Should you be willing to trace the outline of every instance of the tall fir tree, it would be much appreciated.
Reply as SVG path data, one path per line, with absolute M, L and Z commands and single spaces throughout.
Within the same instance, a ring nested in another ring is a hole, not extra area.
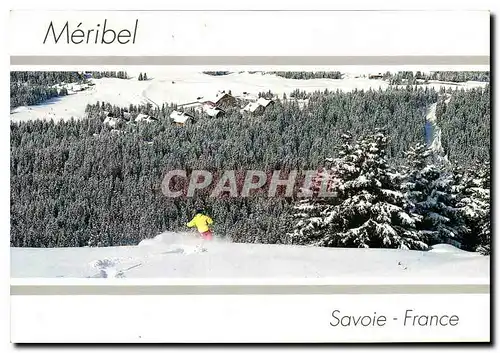
M 383 132 L 379 131 L 355 141 L 350 134 L 343 135 L 344 143 L 337 158 L 331 160 L 332 164 L 329 175 L 328 191 L 334 193 L 335 197 L 323 198 L 299 205 L 302 218 L 298 223 L 291 238 L 308 239 L 308 233 L 313 233 L 312 243 L 323 246 L 343 247 L 421 249 L 426 249 L 427 246 L 421 234 L 416 228 L 416 223 L 420 220 L 419 216 L 411 212 L 401 190 L 401 174 L 389 167 L 386 158 L 388 138 Z
M 472 251 L 479 251 L 485 253 L 489 253 L 490 233 L 491 224 L 490 219 L 490 168 L 489 163 L 478 163 L 472 167 L 466 169 L 460 176 L 460 180 L 459 189 L 461 197 L 458 203 L 464 224 L 464 228 L 461 234 L 461 242 L 463 250 Z
M 456 246 L 460 246 L 459 237 L 463 230 L 460 211 L 457 205 L 459 198 L 456 176 L 444 158 L 436 155 L 434 150 L 422 144 L 416 144 L 406 152 L 407 162 L 403 186 L 405 196 L 415 213 L 421 216 L 421 221 L 416 225 L 425 237 L 428 244 L 450 243 Z

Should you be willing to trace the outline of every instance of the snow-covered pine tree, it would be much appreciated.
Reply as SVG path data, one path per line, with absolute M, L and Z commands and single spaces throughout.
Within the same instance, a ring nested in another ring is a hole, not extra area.
M 479 245 L 476 249 L 476 251 L 484 255 L 490 255 L 491 253 L 491 236 L 490 234 L 491 230 L 491 226 L 490 213 L 487 220 L 483 225 L 479 236 L 480 240 L 480 244 Z
M 488 163 L 482 164 L 478 163 L 464 172 L 460 179 L 459 189 L 461 197 L 458 203 L 464 224 L 464 228 L 461 237 L 462 249 L 470 251 L 479 251 L 483 253 L 489 253 L 490 249 L 490 230 L 491 226 L 490 217 L 490 167 Z
M 458 198 L 457 177 L 445 159 L 436 156 L 433 150 L 419 143 L 409 149 L 405 154 L 407 159 L 403 187 L 407 199 L 413 212 L 421 216 L 421 220 L 417 223 L 417 227 L 422 233 L 428 244 L 445 243 L 450 243 L 456 246 L 460 246 L 459 235 L 463 230 L 460 211 L 457 207 Z
M 313 199 L 298 204 L 295 208 L 300 210 L 299 220 L 291 239 L 297 239 L 299 242 L 332 247 L 394 248 L 409 249 L 426 249 L 427 245 L 416 227 L 420 217 L 410 211 L 401 189 L 401 174 L 389 167 L 386 158 L 388 138 L 382 131 L 378 130 L 373 133 L 355 141 L 349 133 L 341 136 L 345 140 L 338 157 L 331 160 L 332 165 L 328 173 L 329 183 L 328 191 L 337 193 L 335 197 Z
M 318 169 L 310 182 L 305 189 L 299 191 L 304 194 L 309 193 L 310 196 L 298 201 L 293 207 L 293 213 L 287 217 L 286 223 L 291 223 L 295 225 L 293 233 L 290 233 L 290 242 L 297 244 L 309 244 L 314 243 L 320 240 L 324 237 L 325 233 L 329 231 L 328 225 L 324 224 L 322 213 L 330 206 L 336 202 L 336 199 L 321 197 L 320 193 L 321 189 L 321 184 L 329 185 L 333 181 L 334 177 L 331 168 L 322 167 Z M 333 161 L 329 159 L 325 162 L 329 164 Z M 331 188 L 325 188 L 325 191 L 331 191 Z

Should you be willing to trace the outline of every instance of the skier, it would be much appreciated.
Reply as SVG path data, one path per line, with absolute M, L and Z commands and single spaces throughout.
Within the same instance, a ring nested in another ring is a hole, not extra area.
M 204 240 L 211 240 L 212 238 L 212 233 L 209 227 L 209 225 L 213 224 L 213 219 L 206 215 L 205 214 L 204 210 L 200 209 L 196 211 L 196 214 L 192 220 L 185 225 L 190 228 L 196 226 L 197 229 L 201 236 Z

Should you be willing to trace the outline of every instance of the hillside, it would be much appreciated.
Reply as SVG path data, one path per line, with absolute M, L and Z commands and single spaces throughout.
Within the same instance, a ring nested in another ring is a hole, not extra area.
M 94 85 L 83 91 L 71 92 L 67 96 L 54 98 L 36 106 L 21 106 L 11 110 L 11 121 L 23 121 L 37 119 L 45 119 L 64 120 L 84 117 L 87 104 L 94 104 L 98 102 L 107 102 L 113 105 L 127 107 L 131 104 L 137 105 L 149 103 L 155 106 L 165 103 L 175 103 L 180 105 L 194 102 L 199 97 L 210 97 L 220 90 L 231 91 L 234 96 L 241 96 L 245 92 L 255 95 L 261 92 L 270 90 L 280 98 L 284 94 L 288 95 L 295 90 L 310 92 L 327 90 L 332 91 L 340 90 L 348 92 L 356 90 L 385 89 L 390 86 L 387 81 L 349 75 L 342 79 L 311 79 L 307 80 L 295 79 L 289 79 L 270 74 L 242 72 L 219 76 L 214 76 L 192 71 L 181 70 L 159 72 L 150 72 L 148 81 L 141 81 L 137 79 L 138 73 L 130 72 L 130 79 L 108 78 L 92 79 Z M 442 88 L 463 88 L 467 89 L 486 86 L 487 82 L 469 82 L 459 83 L 432 81 L 422 86 L 438 90 Z

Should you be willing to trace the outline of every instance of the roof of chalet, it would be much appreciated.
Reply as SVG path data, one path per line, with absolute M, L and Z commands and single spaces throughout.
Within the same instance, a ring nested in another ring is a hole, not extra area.
M 106 117 L 105 121 L 104 119 L 104 124 L 107 124 L 112 127 L 116 126 L 117 124 L 120 120 L 119 118 L 111 117 Z
M 256 103 L 264 107 L 267 107 L 272 101 L 273 100 L 269 100 L 262 97 L 260 97 L 257 101 Z
M 220 113 L 224 111 L 218 108 L 208 107 L 207 106 L 204 110 L 209 116 L 214 117 L 218 115 Z
M 263 106 L 263 107 L 267 107 L 269 104 L 273 103 L 273 101 L 269 99 L 267 99 L 260 97 L 261 98 L 257 99 L 257 103 Z
M 250 112 L 252 113 L 256 111 L 261 105 L 256 102 L 249 102 L 243 109 L 243 111 Z
M 157 119 L 142 113 L 139 113 L 135 119 L 136 122 L 145 121 L 147 122 L 156 121 Z
M 181 123 L 183 124 L 189 119 L 194 117 L 192 115 L 185 112 L 178 111 L 174 111 L 170 114 L 170 118 L 174 120 L 177 123 Z
M 219 103 L 223 98 L 228 97 L 226 96 L 233 97 L 228 92 L 224 91 L 219 91 L 215 94 L 216 95 L 203 97 L 203 99 L 202 100 L 206 102 L 211 102 L 215 104 Z

